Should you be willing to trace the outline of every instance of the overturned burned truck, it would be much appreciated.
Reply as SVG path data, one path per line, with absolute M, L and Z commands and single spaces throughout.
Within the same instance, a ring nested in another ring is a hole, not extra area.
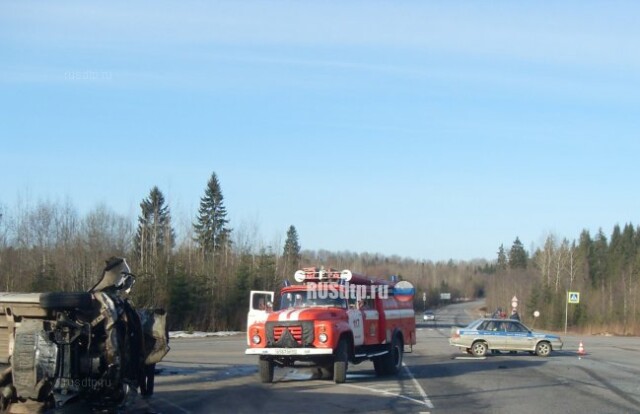
M 79 400 L 101 407 L 126 407 L 136 396 L 139 390 L 144 397 L 153 394 L 155 364 L 165 356 L 169 349 L 166 328 L 166 313 L 162 310 L 135 309 L 127 296 L 136 280 L 124 259 L 113 257 L 108 260 L 101 278 L 96 285 L 87 292 L 13 293 L 0 293 L 0 412 L 11 412 L 23 403 L 30 412 L 52 408 L 58 409 Z

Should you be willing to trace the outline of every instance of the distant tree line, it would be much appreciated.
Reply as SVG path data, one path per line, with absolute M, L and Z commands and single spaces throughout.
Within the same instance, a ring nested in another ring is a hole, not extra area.
M 0 203 L 0 291 L 83 291 L 91 287 L 100 275 L 106 258 L 115 255 L 126 257 L 138 279 L 132 296 L 138 306 L 163 307 L 168 310 L 170 330 L 244 330 L 250 289 L 278 290 L 285 279 L 291 279 L 295 270 L 312 265 L 345 269 L 379 278 L 396 275 L 416 286 L 415 307 L 417 311 L 442 305 L 441 293 L 449 293 L 452 299 L 486 297 L 489 308 L 508 307 L 513 294 L 518 296 L 524 322 L 548 329 L 561 329 L 564 325 L 566 290 L 581 291 L 581 304 L 569 306 L 569 326 L 576 329 L 638 334 L 638 274 L 640 270 L 640 231 L 629 224 L 622 229 L 616 226 L 609 240 L 601 231 L 594 237 L 584 230 L 578 242 L 560 241 L 549 235 L 544 246 L 529 255 L 517 237 L 508 251 L 500 245 L 497 260 L 435 262 L 380 254 L 302 250 L 298 230 L 292 224 L 286 231 L 284 242 L 265 243 L 254 229 L 233 229 L 230 225 L 220 182 L 213 172 L 206 184 L 197 212 L 187 227 L 176 231 L 174 218 L 162 191 L 155 185 L 141 201 L 137 219 L 120 215 L 102 203 L 82 216 L 69 200 L 62 202 L 39 201 L 33 205 L 23 202 L 9 210 Z M 535 322 L 531 315 L 534 309 L 542 313 Z
M 566 322 L 569 329 L 590 333 L 609 333 L 623 335 L 640 335 L 640 228 L 627 224 L 622 227 L 616 224 L 608 238 L 601 228 L 593 237 L 588 230 L 583 230 L 577 241 L 559 240 L 553 235 L 547 237 L 544 244 L 529 256 L 517 237 L 508 253 L 500 246 L 496 263 L 487 282 L 487 303 L 490 310 L 499 307 L 510 308 L 512 296 L 517 296 L 519 313 L 528 325 L 555 330 L 563 330 Z M 576 304 L 567 304 L 567 292 L 578 292 L 580 302 Z M 537 319 L 532 316 L 536 310 L 541 313 Z
M 216 174 L 212 173 L 206 184 L 197 213 L 188 228 L 178 232 L 165 196 L 155 185 L 141 201 L 137 220 L 117 214 L 102 203 L 82 216 L 70 201 L 60 202 L 40 201 L 32 205 L 23 201 L 10 211 L 0 204 L 0 290 L 17 292 L 82 291 L 91 287 L 100 275 L 106 259 L 114 254 L 126 257 L 137 276 L 137 282 L 132 291 L 137 306 L 162 307 L 168 309 L 170 329 L 201 330 L 244 330 L 250 289 L 278 290 L 286 278 L 292 280 L 293 273 L 302 267 L 321 266 L 346 269 L 380 278 L 394 274 L 413 282 L 417 288 L 416 307 L 434 307 L 440 303 L 440 292 L 452 292 L 453 297 L 482 295 L 485 274 L 476 270 L 488 263 L 436 263 L 380 254 L 302 250 L 297 229 L 293 224 L 287 229 L 284 242 L 265 243 L 251 229 L 235 230 L 230 226 L 221 186 Z

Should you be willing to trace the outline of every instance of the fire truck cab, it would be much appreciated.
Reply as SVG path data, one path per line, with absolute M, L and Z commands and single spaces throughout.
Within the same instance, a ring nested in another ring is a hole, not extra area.
M 246 355 L 257 355 L 259 359 L 259 372 L 262 383 L 273 382 L 274 366 L 292 366 L 298 362 L 316 366 L 324 378 L 332 379 L 337 383 L 345 383 L 348 363 L 357 364 L 366 360 L 372 360 L 377 375 L 396 375 L 401 369 L 406 345 L 410 350 L 416 342 L 415 317 L 413 306 L 413 291 L 396 287 L 396 281 L 373 279 L 344 270 L 340 272 L 332 269 L 316 268 L 306 268 L 296 272 L 294 277 L 299 284 L 292 285 L 288 283 L 281 289 L 278 311 L 273 309 L 274 292 L 252 291 L 247 324 L 247 346 Z

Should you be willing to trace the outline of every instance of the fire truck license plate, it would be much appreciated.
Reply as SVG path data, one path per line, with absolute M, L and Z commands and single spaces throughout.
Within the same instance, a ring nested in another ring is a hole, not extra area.
M 296 354 L 296 349 L 292 349 L 283 348 L 279 349 L 275 352 L 279 355 L 291 355 Z

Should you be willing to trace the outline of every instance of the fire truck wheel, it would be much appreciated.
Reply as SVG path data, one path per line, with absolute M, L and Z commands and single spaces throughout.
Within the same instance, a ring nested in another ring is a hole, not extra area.
M 260 378 L 262 383 L 269 383 L 273 382 L 274 370 L 274 364 L 272 360 L 266 359 L 259 359 L 259 368 Z
M 346 375 L 348 363 L 348 344 L 345 339 L 341 339 L 337 348 L 334 361 L 333 368 L 333 378 L 335 383 L 344 383 L 346 380 Z
M 380 357 L 373 359 L 375 372 L 379 376 L 394 375 L 400 372 L 402 366 L 403 356 L 403 343 L 399 336 L 397 335 L 394 337 L 388 353 Z
M 403 352 L 404 348 L 403 343 L 399 336 L 397 334 L 392 341 L 389 362 L 390 374 L 398 374 L 402 368 L 403 358 Z

